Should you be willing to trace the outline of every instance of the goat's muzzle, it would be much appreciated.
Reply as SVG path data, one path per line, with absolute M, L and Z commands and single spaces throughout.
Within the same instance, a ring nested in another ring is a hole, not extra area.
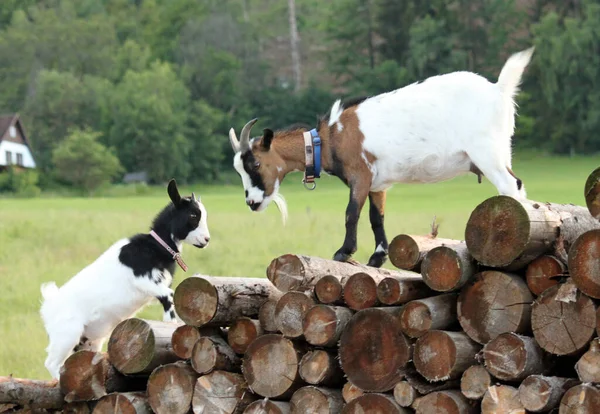
M 259 208 L 261 204 L 261 202 L 256 202 L 252 200 L 246 200 L 246 204 L 249 206 L 252 211 L 257 211 Z

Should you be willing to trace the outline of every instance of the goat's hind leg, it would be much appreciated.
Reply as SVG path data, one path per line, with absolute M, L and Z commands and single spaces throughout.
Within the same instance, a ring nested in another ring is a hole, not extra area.
M 357 226 L 363 206 L 369 193 L 369 184 L 365 183 L 361 183 L 358 185 L 352 185 L 350 189 L 350 199 L 346 211 L 346 232 L 343 245 L 334 255 L 334 260 L 342 262 L 357 263 L 352 257 L 352 254 L 356 252 L 357 248 Z
M 386 195 L 386 191 L 379 192 L 370 192 L 369 197 L 370 205 L 369 209 L 370 221 L 375 240 L 375 250 L 368 262 L 368 266 L 379 268 L 384 264 L 388 256 L 388 243 L 384 227 L 384 218 Z
M 60 369 L 68 357 L 69 357 L 82 341 L 82 335 L 85 328 L 81 325 L 70 325 L 66 322 L 59 330 L 49 332 L 49 344 L 46 350 L 48 355 L 45 361 L 45 366 L 54 379 L 58 379 L 60 375 Z
M 509 196 L 519 200 L 526 198 L 525 190 L 522 182 L 519 178 L 515 176 L 511 169 L 500 160 L 492 154 L 488 155 L 481 155 L 469 153 L 469 156 L 473 164 L 471 171 L 475 168 L 483 174 L 497 189 L 499 194 Z

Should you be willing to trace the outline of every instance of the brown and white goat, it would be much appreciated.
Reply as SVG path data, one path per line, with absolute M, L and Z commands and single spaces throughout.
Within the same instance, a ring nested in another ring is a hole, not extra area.
M 512 55 L 501 70 L 497 84 L 471 72 L 456 72 L 432 77 L 388 93 L 343 103 L 339 100 L 334 103 L 328 116 L 321 119 L 314 131 L 320 138 L 320 160 L 324 171 L 341 179 L 350 189 L 350 199 L 346 211 L 346 233 L 342 247 L 335 253 L 334 260 L 352 261 L 351 257 L 357 248 L 357 222 L 367 198 L 370 204 L 370 220 L 375 239 L 375 250 L 367 264 L 379 268 L 387 258 L 388 244 L 384 228 L 385 192 L 395 183 L 433 183 L 450 179 L 458 175 L 471 172 L 486 176 L 501 194 L 519 198 L 527 197 L 522 182 L 511 171 L 511 140 L 515 124 L 515 97 L 523 73 L 534 52 L 531 48 Z M 305 170 L 310 139 L 306 128 L 296 128 L 275 132 L 265 128 L 262 137 L 250 140 L 250 131 L 256 118 L 245 125 L 238 140 L 233 128 L 229 134 L 234 153 L 234 167 L 242 179 L 248 206 L 254 211 L 264 210 L 272 200 L 285 212 L 285 203 L 278 193 L 280 183 L 289 172 Z

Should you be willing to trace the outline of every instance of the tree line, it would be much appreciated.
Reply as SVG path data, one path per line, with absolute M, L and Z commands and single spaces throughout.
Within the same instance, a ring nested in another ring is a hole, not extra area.
M 297 122 L 315 124 L 318 116 L 326 112 L 336 98 L 385 92 L 431 76 L 456 70 L 472 70 L 495 82 L 502 64 L 510 54 L 535 44 L 535 57 L 525 76 L 520 95 L 515 144 L 561 154 L 600 152 L 600 20 L 600 0 L 581 0 L 295 0 L 1 0 L 0 11 L 0 107 L 3 113 L 20 112 L 39 166 L 41 187 L 58 183 L 92 189 L 112 180 L 120 181 L 124 172 L 147 171 L 150 181 L 157 184 L 175 175 L 180 181 L 215 181 L 231 170 L 227 131 L 233 126 L 239 129 L 249 118 L 260 117 L 260 127 L 279 128 Z

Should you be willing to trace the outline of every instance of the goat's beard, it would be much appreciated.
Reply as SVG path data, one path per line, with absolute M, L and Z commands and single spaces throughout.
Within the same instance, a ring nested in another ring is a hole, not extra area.
M 285 198 L 278 192 L 274 194 L 272 200 L 276 205 L 282 217 L 282 219 L 284 226 L 286 225 L 288 214 L 287 204 Z

